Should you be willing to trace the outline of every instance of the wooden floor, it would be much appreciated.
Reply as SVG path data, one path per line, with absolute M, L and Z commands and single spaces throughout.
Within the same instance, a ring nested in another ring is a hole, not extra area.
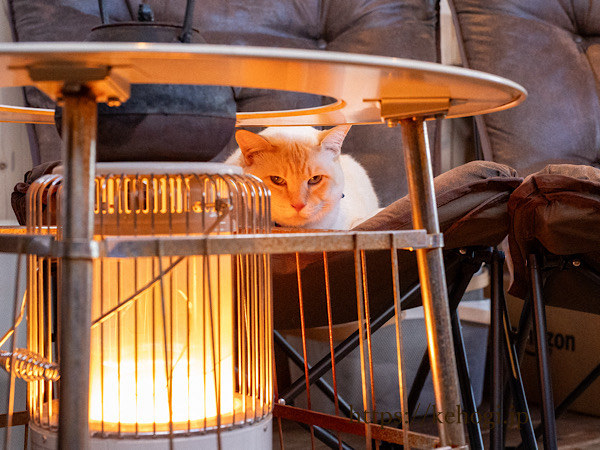
M 557 421 L 558 433 L 558 445 L 561 450 L 600 450 L 600 417 L 585 415 L 571 412 L 567 412 Z M 288 421 L 282 421 L 283 446 L 284 450 L 301 450 L 312 449 L 310 432 L 296 424 Z M 420 419 L 413 424 L 411 430 L 436 435 L 437 429 L 432 418 Z M 341 439 L 352 448 L 365 449 L 366 445 L 364 438 L 344 434 Z M 509 429 L 506 438 L 506 447 L 514 447 L 520 443 L 520 436 L 517 429 L 514 427 Z M 279 428 L 277 420 L 274 420 L 273 429 L 273 450 L 281 449 Z M 330 448 L 315 439 L 314 448 L 318 450 Z M 489 448 L 489 430 L 483 430 L 485 445 L 486 449 Z M 538 422 L 539 413 L 534 405 L 533 409 L 534 423 Z M 540 449 L 544 449 L 541 438 L 538 443 Z

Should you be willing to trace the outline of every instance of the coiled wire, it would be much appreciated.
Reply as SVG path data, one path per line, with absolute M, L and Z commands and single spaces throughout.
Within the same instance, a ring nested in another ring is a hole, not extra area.
M 9 373 L 11 373 L 11 365 L 14 360 L 14 370 L 12 370 L 15 376 L 28 382 L 35 381 L 57 381 L 60 377 L 59 368 L 58 364 L 49 361 L 37 354 L 26 349 L 16 349 L 14 353 L 9 351 L 4 351 L 0 350 L 0 365 Z

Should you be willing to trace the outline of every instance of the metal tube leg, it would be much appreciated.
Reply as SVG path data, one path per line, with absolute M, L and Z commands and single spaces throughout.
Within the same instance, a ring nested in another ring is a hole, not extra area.
M 75 252 L 78 243 L 89 249 L 89 243 L 93 237 L 92 187 L 95 158 L 97 107 L 95 100 L 85 87 L 77 86 L 64 92 L 63 135 L 64 184 L 61 208 L 62 220 L 62 239 L 65 245 L 65 255 L 62 259 L 62 282 L 59 302 L 61 326 L 60 351 L 61 383 L 59 417 L 59 449 L 74 449 L 84 450 L 89 448 L 88 414 L 92 273 L 92 258 Z
M 492 344 L 491 395 L 490 410 L 495 417 L 502 417 L 502 413 L 504 409 L 504 365 L 503 367 L 504 355 L 502 329 L 502 320 L 503 320 L 501 299 L 503 286 L 502 278 L 504 258 L 495 250 L 492 257 L 492 265 L 491 270 L 492 274 L 491 293 L 491 336 Z M 499 420 L 490 423 L 490 448 L 493 450 L 500 450 L 504 449 L 504 435 L 505 431 Z
M 549 356 L 546 339 L 546 324 L 545 307 L 542 297 L 542 281 L 537 259 L 534 254 L 529 254 L 528 260 L 533 292 L 532 294 L 536 342 L 538 357 L 538 365 L 540 377 L 540 387 L 542 399 L 542 410 L 544 434 L 544 449 L 549 450 L 553 450 L 558 449 L 556 433 L 556 426 L 552 386 L 551 381 Z
M 455 413 L 460 405 L 460 396 L 455 356 L 451 330 L 451 324 L 442 252 L 441 248 L 416 250 L 420 281 L 422 286 L 422 295 L 434 391 L 439 417 L 445 417 L 447 413 Z M 423 118 L 400 119 L 402 138 L 412 209 L 413 228 L 424 229 L 431 234 L 439 233 L 439 227 L 433 183 L 433 178 L 428 146 L 425 134 L 425 124 Z M 465 437 L 463 424 L 454 421 L 438 420 L 438 426 L 441 446 L 465 447 Z
M 463 408 L 464 412 L 470 417 L 476 417 L 478 413 L 478 409 L 470 378 L 468 364 L 460 320 L 456 310 L 451 317 L 452 325 L 453 337 L 456 348 L 455 353 L 457 360 L 460 387 L 462 392 Z M 481 427 L 478 420 L 467 420 L 466 426 L 469 438 L 470 449 L 484 450 L 483 438 L 481 431 Z

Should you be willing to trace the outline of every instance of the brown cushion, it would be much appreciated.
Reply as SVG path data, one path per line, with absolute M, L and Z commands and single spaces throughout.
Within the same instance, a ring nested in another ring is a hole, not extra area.
M 24 226 L 27 222 L 27 192 L 33 181 L 44 175 L 52 173 L 53 169 L 61 163 L 59 160 L 44 163 L 36 166 L 31 170 L 25 173 L 23 181 L 16 184 L 12 193 L 11 194 L 11 205 L 19 224 Z M 45 210 L 46 206 L 44 203 L 43 207 Z
M 523 299 L 528 294 L 530 287 L 528 270 L 526 262 L 529 254 L 534 253 L 548 258 L 549 254 L 558 255 L 581 255 L 582 260 L 595 267 L 600 268 L 600 184 L 600 170 L 589 166 L 579 165 L 558 164 L 549 165 L 542 170 L 527 177 L 511 196 L 508 205 L 508 210 L 511 218 L 509 234 L 510 253 L 514 268 L 514 280 L 508 292 Z M 565 306 L 575 302 L 575 296 L 572 290 Z M 566 287 L 564 275 L 561 291 Z M 581 286 L 581 280 L 573 284 Z M 552 291 L 545 288 L 546 293 Z M 582 309 L 579 305 L 574 309 Z
M 486 161 L 474 161 L 453 169 L 438 176 L 434 180 L 440 229 L 444 234 L 445 248 L 480 245 L 493 246 L 499 244 L 508 233 L 508 218 L 506 204 L 510 194 L 521 182 L 514 169 L 504 165 Z M 355 231 L 394 230 L 412 229 L 411 203 L 409 197 L 405 196 L 380 212 L 375 216 L 354 228 Z

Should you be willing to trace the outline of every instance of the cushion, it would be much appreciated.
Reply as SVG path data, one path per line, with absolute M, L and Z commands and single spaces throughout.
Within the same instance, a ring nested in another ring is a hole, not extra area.
M 520 184 L 521 180 L 514 169 L 504 165 L 486 161 L 472 161 L 435 177 L 434 182 L 438 217 L 441 231 L 444 235 L 445 248 L 455 248 L 478 245 L 491 246 L 499 244 L 508 233 L 508 219 L 506 203 L 511 192 Z M 413 229 L 410 196 L 405 196 L 383 210 L 378 214 L 354 228 L 354 231 L 399 230 Z
M 477 117 L 478 129 L 485 158 L 514 167 L 522 177 L 542 170 L 546 165 L 560 163 L 600 166 L 600 83 L 598 77 L 600 73 L 600 3 L 586 0 L 449 0 L 455 11 L 459 42 L 462 46 L 463 65 L 508 78 L 524 86 L 528 93 L 527 99 L 520 105 L 505 111 Z
M 514 279 L 509 290 L 511 294 L 524 299 L 531 290 L 527 260 L 529 254 L 534 253 L 545 260 L 549 266 L 561 269 L 549 279 L 544 290 L 547 303 L 590 312 L 600 313 L 600 306 L 597 301 L 587 302 L 596 298 L 600 285 L 592 283 L 581 274 L 581 270 L 572 270 L 573 266 L 566 265 L 552 255 L 573 256 L 583 265 L 595 270 L 600 270 L 600 236 L 597 231 L 600 227 L 600 170 L 589 166 L 560 164 L 549 165 L 540 171 L 527 177 L 511 196 L 508 205 L 508 211 L 511 218 L 509 234 L 510 255 L 514 266 Z M 590 311 L 589 303 L 595 310 Z

